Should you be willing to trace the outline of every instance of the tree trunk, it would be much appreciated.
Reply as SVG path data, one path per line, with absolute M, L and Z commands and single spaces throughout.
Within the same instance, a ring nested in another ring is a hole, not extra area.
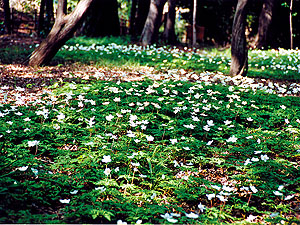
M 135 35 L 135 28 L 136 24 L 135 26 L 136 18 L 137 4 L 137 0 L 132 0 L 131 7 L 130 17 L 130 21 L 129 23 L 130 25 L 129 32 L 131 35 Z
M 266 43 L 267 38 L 267 34 L 269 26 L 271 22 L 273 13 L 274 5 L 274 1 L 276 0 L 265 0 L 262 9 L 259 19 L 259 21 L 258 34 L 256 35 L 254 47 L 260 49 L 264 47 Z
M 135 26 L 136 33 L 137 35 L 141 35 L 142 32 L 147 18 L 148 12 L 149 14 L 150 4 L 150 0 L 138 0 L 138 5 L 137 16 Z
M 41 36 L 42 36 L 42 33 L 44 29 L 44 20 L 45 16 L 44 18 L 45 8 L 45 0 L 41 0 L 40 7 L 39 17 L 38 22 L 38 35 Z
M 68 15 L 64 14 L 66 1 L 62 0 L 58 0 L 57 14 L 54 26 L 47 37 L 30 56 L 28 65 L 33 66 L 38 66 L 46 64 L 53 58 L 60 48 L 64 45 L 67 40 L 71 38 L 77 27 L 80 23 L 85 14 L 93 1 L 94 0 L 81 0 L 76 7 L 73 12 Z
M 83 34 L 90 37 L 94 37 L 109 36 L 109 35 L 116 36 L 120 35 L 120 25 L 118 13 L 118 4 L 117 0 L 97 0 L 92 3 L 92 5 L 88 11 L 86 21 L 85 19 L 85 24 L 82 30 L 83 30 Z
M 157 40 L 159 28 L 161 24 L 162 13 L 164 5 L 166 2 L 166 0 L 151 0 L 149 12 L 145 24 L 141 37 L 140 41 L 143 46 L 148 45 L 153 43 Z
M 176 13 L 175 8 L 176 4 L 176 0 L 168 0 L 168 5 L 169 7 L 166 21 L 165 28 L 163 36 L 164 36 L 164 40 L 169 44 L 173 44 L 176 42 L 175 27 L 175 21 Z
M 243 75 L 244 77 L 247 73 L 248 67 L 248 52 L 245 34 L 246 19 L 247 13 L 247 6 L 248 0 L 238 0 L 237 6 L 234 18 L 232 32 L 231 55 L 231 60 L 230 75 L 234 76 L 239 75 Z
M 293 33 L 292 18 L 292 14 L 293 4 L 293 0 L 290 1 L 289 16 L 289 20 L 290 30 L 289 28 L 290 32 L 290 49 L 293 49 Z
M 197 38 L 196 23 L 197 6 L 197 0 L 194 0 L 193 5 L 193 16 L 192 31 L 192 46 L 196 47 L 194 46 L 196 46 Z
M 12 33 L 12 29 L 11 16 L 9 2 L 9 0 L 3 0 L 4 15 L 5 33 L 10 34 Z

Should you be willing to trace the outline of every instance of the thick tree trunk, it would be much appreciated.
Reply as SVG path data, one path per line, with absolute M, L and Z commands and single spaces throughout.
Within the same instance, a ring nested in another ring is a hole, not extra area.
M 258 33 L 256 36 L 254 47 L 260 49 L 264 47 L 266 43 L 267 38 L 267 34 L 269 26 L 271 22 L 273 13 L 274 5 L 274 1 L 276 0 L 265 0 L 265 1 L 263 5 L 262 10 L 260 14 L 259 21 Z
M 131 7 L 130 17 L 130 21 L 129 23 L 130 25 L 129 32 L 132 36 L 133 35 L 136 33 L 135 30 L 136 25 L 135 24 L 136 20 L 137 4 L 137 0 L 132 0 Z
M 92 3 L 92 5 L 88 11 L 87 15 L 87 19 L 85 20 L 85 24 L 82 30 L 83 30 L 83 34 L 90 37 L 94 37 L 109 36 L 109 35 L 116 36 L 120 35 L 120 23 L 118 13 L 118 4 L 117 0 L 97 0 Z
M 176 0 L 168 0 L 168 5 L 169 7 L 166 21 L 165 28 L 163 36 L 164 36 L 164 40 L 169 44 L 173 44 L 176 42 L 175 27 L 175 21 L 176 13 L 175 8 L 176 4 Z
M 58 51 L 64 44 L 67 40 L 71 38 L 77 27 L 93 1 L 94 0 L 81 0 L 76 7 L 73 12 L 68 15 L 64 14 L 65 7 L 64 0 L 58 0 L 57 14 L 54 26 L 47 37 L 38 47 L 32 54 L 29 59 L 29 66 L 38 66 L 46 64 L 53 58 Z
M 5 31 L 7 34 L 11 34 L 12 32 L 11 14 L 10 11 L 9 0 L 3 0 L 4 15 L 5 16 L 4 21 L 5 27 Z
M 234 18 L 232 32 L 231 55 L 231 60 L 230 75 L 234 76 L 241 75 L 245 76 L 247 74 L 248 66 L 248 52 L 245 34 L 246 19 L 247 13 L 247 6 L 248 0 L 238 0 L 237 6 Z
M 151 0 L 149 12 L 145 24 L 141 37 L 140 41 L 142 45 L 148 45 L 154 43 L 157 39 L 158 35 L 159 27 L 161 24 L 162 13 L 164 5 L 166 2 L 166 0 Z

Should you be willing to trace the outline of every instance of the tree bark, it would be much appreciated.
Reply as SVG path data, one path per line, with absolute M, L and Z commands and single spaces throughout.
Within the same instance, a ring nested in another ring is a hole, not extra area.
M 169 11 L 168 12 L 166 21 L 165 28 L 163 36 L 164 36 L 164 40 L 169 44 L 173 44 L 176 42 L 175 27 L 175 21 L 176 13 L 175 9 L 176 5 L 176 0 L 168 0 Z
M 117 0 L 97 0 L 92 3 L 92 5 L 88 11 L 87 16 L 84 27 L 82 28 L 83 32 L 83 34 L 90 37 L 94 37 L 109 36 L 109 35 L 116 36 L 120 35 L 120 23 L 118 13 L 118 4 Z
M 45 0 L 41 0 L 40 7 L 39 17 L 38 22 L 38 35 L 41 36 L 42 36 L 42 32 L 44 29 L 44 20 L 45 16 L 44 18 L 45 8 Z
M 290 49 L 293 49 L 293 33 L 292 18 L 292 14 L 293 4 L 293 0 L 290 1 L 289 16 L 289 22 L 290 30 L 289 28 L 290 32 Z
M 258 33 L 256 36 L 254 47 L 260 49 L 264 47 L 266 43 L 269 26 L 272 20 L 273 11 L 274 7 L 274 1 L 276 0 L 265 0 L 264 4 L 263 5 L 262 10 L 260 14 L 259 21 Z
M 73 12 L 68 15 L 65 14 L 65 0 L 58 0 L 57 14 L 54 26 L 47 37 L 30 56 L 28 64 L 31 66 L 38 66 L 43 65 L 49 63 L 52 58 L 53 58 L 60 48 L 64 45 L 67 40 L 71 38 L 76 29 L 80 23 L 91 4 L 95 0 L 81 0 L 76 7 Z
M 11 16 L 9 2 L 9 0 L 3 0 L 4 15 L 5 33 L 10 34 L 12 33 L 12 29 Z
M 138 4 L 137 15 L 135 26 L 136 33 L 137 35 L 141 35 L 142 32 L 147 18 L 148 12 L 149 14 L 150 4 L 151 0 L 138 0 Z
M 232 32 L 231 55 L 231 60 L 230 75 L 234 76 L 241 75 L 245 76 L 247 74 L 248 66 L 248 52 L 245 33 L 246 20 L 247 12 L 247 6 L 248 0 L 238 0 L 238 1 L 234 18 Z
M 130 22 L 129 23 L 130 25 L 129 32 L 132 36 L 133 35 L 135 34 L 135 26 L 136 26 L 135 24 L 136 20 L 137 4 L 137 0 L 132 0 L 131 7 L 130 18 Z
M 143 46 L 148 45 L 153 43 L 157 40 L 159 28 L 161 24 L 162 13 L 164 5 L 166 2 L 166 0 L 151 0 L 149 12 L 145 24 L 141 37 L 140 41 Z
M 196 46 L 197 38 L 196 23 L 197 7 L 197 0 L 194 0 L 193 3 L 193 15 L 192 30 L 192 46 L 196 47 L 194 46 Z

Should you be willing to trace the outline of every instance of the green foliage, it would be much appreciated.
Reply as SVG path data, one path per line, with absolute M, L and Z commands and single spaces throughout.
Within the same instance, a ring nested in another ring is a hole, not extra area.
M 247 88 L 230 87 L 210 82 L 203 83 L 168 79 L 161 81 L 148 80 L 132 82 L 106 81 L 92 79 L 87 82 L 65 83 L 61 88 L 58 83 L 50 87 L 53 91 L 51 95 L 26 105 L 14 106 L 10 104 L 0 104 L 0 196 L 0 221 L 4 223 L 115 223 L 120 220 L 136 224 L 140 219 L 144 223 L 218 224 L 232 222 L 245 223 L 255 216 L 262 221 L 277 222 L 283 220 L 287 222 L 296 221 L 296 205 L 299 200 L 299 146 L 300 118 L 299 97 L 280 97 L 260 91 L 255 92 Z M 152 55 L 158 53 L 149 48 Z

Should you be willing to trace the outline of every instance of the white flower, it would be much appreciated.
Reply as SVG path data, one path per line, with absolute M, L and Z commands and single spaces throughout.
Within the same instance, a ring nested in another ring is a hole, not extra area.
M 286 196 L 284 200 L 289 200 L 293 198 L 295 196 L 293 195 L 289 195 L 287 196 Z
M 282 105 L 280 105 L 280 108 L 284 110 L 286 109 L 286 106 Z
M 229 125 L 233 122 L 228 120 L 227 120 L 225 121 L 224 122 L 225 125 Z
M 257 187 L 251 186 L 250 187 L 250 188 L 253 193 L 257 193 L 259 191 L 255 188 Z
M 223 195 L 216 195 L 217 198 L 219 198 L 219 200 L 223 202 L 227 201 L 226 197 L 225 199 Z
M 211 200 L 217 196 L 214 194 L 206 194 L 206 195 L 209 201 L 210 200 Z
M 107 168 L 104 170 L 104 174 L 108 176 L 111 172 L 111 169 L 109 168 Z
M 236 143 L 235 142 L 239 139 L 234 136 L 231 137 L 225 141 L 230 142 Z
M 261 155 L 261 160 L 265 161 L 265 162 L 270 158 L 266 155 Z
M 137 220 L 135 224 L 142 224 L 142 220 Z
M 284 188 L 284 185 L 280 185 L 278 188 L 279 192 L 280 191 Z
M 121 101 L 120 97 L 117 97 L 112 100 L 115 102 L 120 102 Z
M 117 225 L 127 225 L 127 222 L 123 222 L 122 220 L 118 220 L 117 223 Z
M 250 116 L 249 118 L 248 116 L 247 121 L 252 122 L 253 120 Z
M 202 213 L 205 209 L 205 207 L 204 204 L 203 206 L 201 202 L 200 204 L 199 202 L 198 207 Z
M 78 193 L 78 190 L 73 190 L 75 191 L 72 191 L 69 193 L 74 195 Z
M 130 121 L 134 121 L 138 119 L 139 118 L 135 115 L 130 115 L 129 121 L 130 119 Z
M 179 221 L 177 219 L 171 218 L 167 218 L 167 221 L 171 223 L 177 223 Z
M 103 192 L 107 189 L 103 186 L 99 187 L 96 187 L 95 190 L 101 190 L 99 191 Z
M 234 188 L 229 187 L 225 185 L 223 185 L 222 189 L 225 191 L 230 192 L 234 190 Z
M 32 120 L 28 117 L 23 120 L 26 122 L 28 122 Z
M 70 199 L 60 199 L 59 201 L 64 204 L 69 204 L 70 203 Z
M 131 162 L 131 165 L 135 167 L 141 166 L 140 165 L 140 163 L 135 163 Z
M 109 115 L 105 117 L 107 121 L 111 121 L 114 117 L 114 116 L 110 114 L 111 115 Z
M 197 219 L 199 216 L 199 215 L 192 212 L 188 214 L 186 212 L 185 216 L 186 214 L 186 217 L 193 219 Z
M 154 140 L 154 137 L 152 136 L 148 136 L 146 137 L 147 141 L 149 141 L 150 142 Z
M 220 190 L 222 188 L 216 185 L 211 185 L 211 187 L 217 190 Z
M 170 139 L 171 143 L 174 144 L 178 142 L 178 140 L 176 139 Z
M 274 195 L 278 196 L 282 196 L 284 194 L 278 191 L 273 191 Z
M 59 122 L 64 122 L 61 120 L 65 119 L 65 115 L 62 113 L 60 113 L 57 117 L 57 118 Z
M 21 171 L 26 171 L 28 168 L 28 166 L 24 166 L 22 167 L 16 168 Z
M 36 177 L 38 174 L 38 170 L 34 168 L 31 168 L 31 170 L 34 174 Z
M 36 140 L 32 141 L 28 141 L 28 146 L 31 147 L 37 146 L 40 142 Z
M 210 146 L 213 142 L 213 140 L 209 141 L 208 142 L 206 145 Z
M 245 166 L 251 163 L 251 160 L 249 159 L 247 159 L 244 164 Z
M 12 121 L 7 121 L 6 123 L 10 125 L 14 124 L 13 123 Z
M 214 125 L 213 120 L 208 120 L 207 123 L 208 126 L 214 126 L 215 124 Z
M 160 216 L 165 219 L 172 218 L 172 216 L 168 213 L 164 214 Z
M 107 163 L 111 162 L 111 156 L 109 155 L 104 155 L 102 161 L 103 163 Z
M 192 124 L 188 124 L 190 125 L 182 125 L 186 128 L 193 129 L 196 127 Z
M 206 125 L 202 128 L 206 131 L 209 131 L 210 129 L 211 128 L 207 125 Z
M 134 138 L 135 136 L 135 135 L 130 129 L 127 133 L 127 136 L 131 138 Z
M 260 161 L 259 160 L 259 158 L 253 157 L 252 156 L 251 161 L 256 162 Z

